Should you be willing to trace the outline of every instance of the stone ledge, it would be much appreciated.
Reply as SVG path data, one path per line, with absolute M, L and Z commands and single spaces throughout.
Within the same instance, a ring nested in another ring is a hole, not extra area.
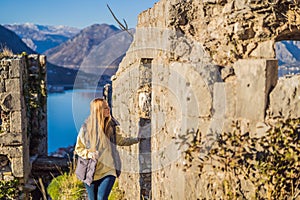
M 42 177 L 45 175 L 53 174 L 53 175 L 62 173 L 66 171 L 69 171 L 71 165 L 71 161 L 67 158 L 63 158 L 50 156 L 39 156 L 32 164 L 32 168 L 31 173 L 33 177 Z

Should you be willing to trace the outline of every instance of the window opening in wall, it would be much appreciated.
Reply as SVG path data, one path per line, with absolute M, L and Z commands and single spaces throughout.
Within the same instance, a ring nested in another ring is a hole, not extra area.
M 288 40 L 284 40 L 282 41 L 276 42 L 275 49 L 276 53 L 276 57 L 278 60 L 278 77 L 291 76 L 291 75 L 300 74 L 300 41 Z
M 0 134 L 9 132 L 10 130 L 9 131 L 10 127 L 10 119 L 9 114 L 11 113 L 7 112 L 6 112 L 0 108 Z
M 139 70 L 140 74 L 139 78 L 140 86 L 144 86 L 146 84 L 151 84 L 152 74 L 151 66 L 152 64 L 152 59 L 148 58 L 142 58 L 141 61 L 140 68 Z
M 151 150 L 151 109 L 152 77 L 152 58 L 142 58 L 140 63 L 139 70 L 139 88 L 138 93 L 139 103 L 138 101 L 139 109 L 139 131 L 140 137 L 145 138 L 139 144 L 139 160 L 140 178 L 139 183 L 140 181 L 140 195 L 141 199 L 151 199 L 151 188 L 152 182 L 151 173 L 152 169 Z

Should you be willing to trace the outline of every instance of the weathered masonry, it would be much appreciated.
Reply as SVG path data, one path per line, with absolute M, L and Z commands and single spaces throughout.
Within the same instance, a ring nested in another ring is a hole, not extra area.
M 190 171 L 184 172 L 185 159 L 181 156 L 183 147 L 178 144 L 174 138 L 185 138 L 188 134 L 201 132 L 203 141 L 201 156 L 205 157 L 206 152 L 221 131 L 231 131 L 231 121 L 237 121 L 245 133 L 249 131 L 252 135 L 261 134 L 268 128 L 268 122 L 274 118 L 300 118 L 300 76 L 278 79 L 278 65 L 275 56 L 275 42 L 283 40 L 300 40 L 300 20 L 299 1 L 287 0 L 272 1 L 228 0 L 181 1 L 175 0 L 161 0 L 152 7 L 139 15 L 135 37 L 113 80 L 113 93 L 112 98 L 113 114 L 120 122 L 123 131 L 129 135 L 134 135 L 138 133 L 148 138 L 150 147 L 141 142 L 144 147 L 133 146 L 128 149 L 122 149 L 123 161 L 123 173 L 119 185 L 124 188 L 127 199 L 190 199 L 205 198 L 205 190 L 202 186 L 207 184 L 209 177 L 199 179 Z M 208 164 L 203 170 L 210 171 Z M 144 175 L 137 174 L 144 170 Z M 221 173 L 217 176 L 225 175 Z
M 0 160 L 1 164 L 0 175 L 0 180 L 10 180 L 17 178 L 21 180 L 21 182 L 26 183 L 31 170 L 31 166 L 29 160 L 30 155 L 47 155 L 47 126 L 46 97 L 45 78 L 46 74 L 45 61 L 45 56 L 31 55 L 27 57 L 23 56 L 18 56 L 2 59 L 0 65 L 1 74 L 0 85 L 1 116 L 0 135 Z

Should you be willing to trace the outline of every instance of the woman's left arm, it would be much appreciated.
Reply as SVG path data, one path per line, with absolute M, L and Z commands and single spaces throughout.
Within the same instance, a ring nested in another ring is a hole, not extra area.
M 115 127 L 116 131 L 115 133 L 116 135 L 116 144 L 120 146 L 129 146 L 137 143 L 141 140 L 140 139 L 136 137 L 137 138 L 131 137 L 123 137 L 121 133 L 120 128 L 121 127 L 117 126 Z

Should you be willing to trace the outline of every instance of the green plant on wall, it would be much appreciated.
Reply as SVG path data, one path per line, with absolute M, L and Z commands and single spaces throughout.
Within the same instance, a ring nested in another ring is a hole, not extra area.
M 300 194 L 300 157 L 299 159 L 300 151 L 300 119 L 296 119 L 294 120 L 290 119 L 276 124 L 269 132 L 266 136 L 262 137 L 259 141 L 264 149 L 262 157 L 258 160 L 257 159 L 258 165 L 257 166 L 258 170 L 262 175 L 262 179 L 260 182 L 266 185 L 265 189 L 267 193 L 269 199 L 273 198 L 278 199 L 285 199 L 289 197 L 296 199 Z
M 18 187 L 19 181 L 16 179 L 12 179 L 14 180 L 8 181 L 1 180 L 0 183 L 0 199 L 15 199 L 19 196 L 20 190 L 19 192 Z
M 222 193 L 223 199 L 295 199 L 300 198 L 300 119 L 291 119 L 287 120 L 278 120 L 276 124 L 272 126 L 266 134 L 260 137 L 251 137 L 248 132 L 242 133 L 241 128 L 238 122 L 234 123 L 235 130 L 230 133 L 222 133 L 215 144 L 210 151 L 205 161 L 200 161 L 197 156 L 201 148 L 201 136 L 186 145 L 190 146 L 185 152 L 185 160 L 186 158 L 185 170 L 189 170 L 197 163 L 198 168 L 198 173 L 200 177 L 204 175 L 203 166 L 204 163 L 209 163 L 214 174 L 222 174 L 221 178 L 217 179 L 212 179 L 206 186 L 206 192 L 210 194 L 210 197 L 216 197 L 216 195 Z

